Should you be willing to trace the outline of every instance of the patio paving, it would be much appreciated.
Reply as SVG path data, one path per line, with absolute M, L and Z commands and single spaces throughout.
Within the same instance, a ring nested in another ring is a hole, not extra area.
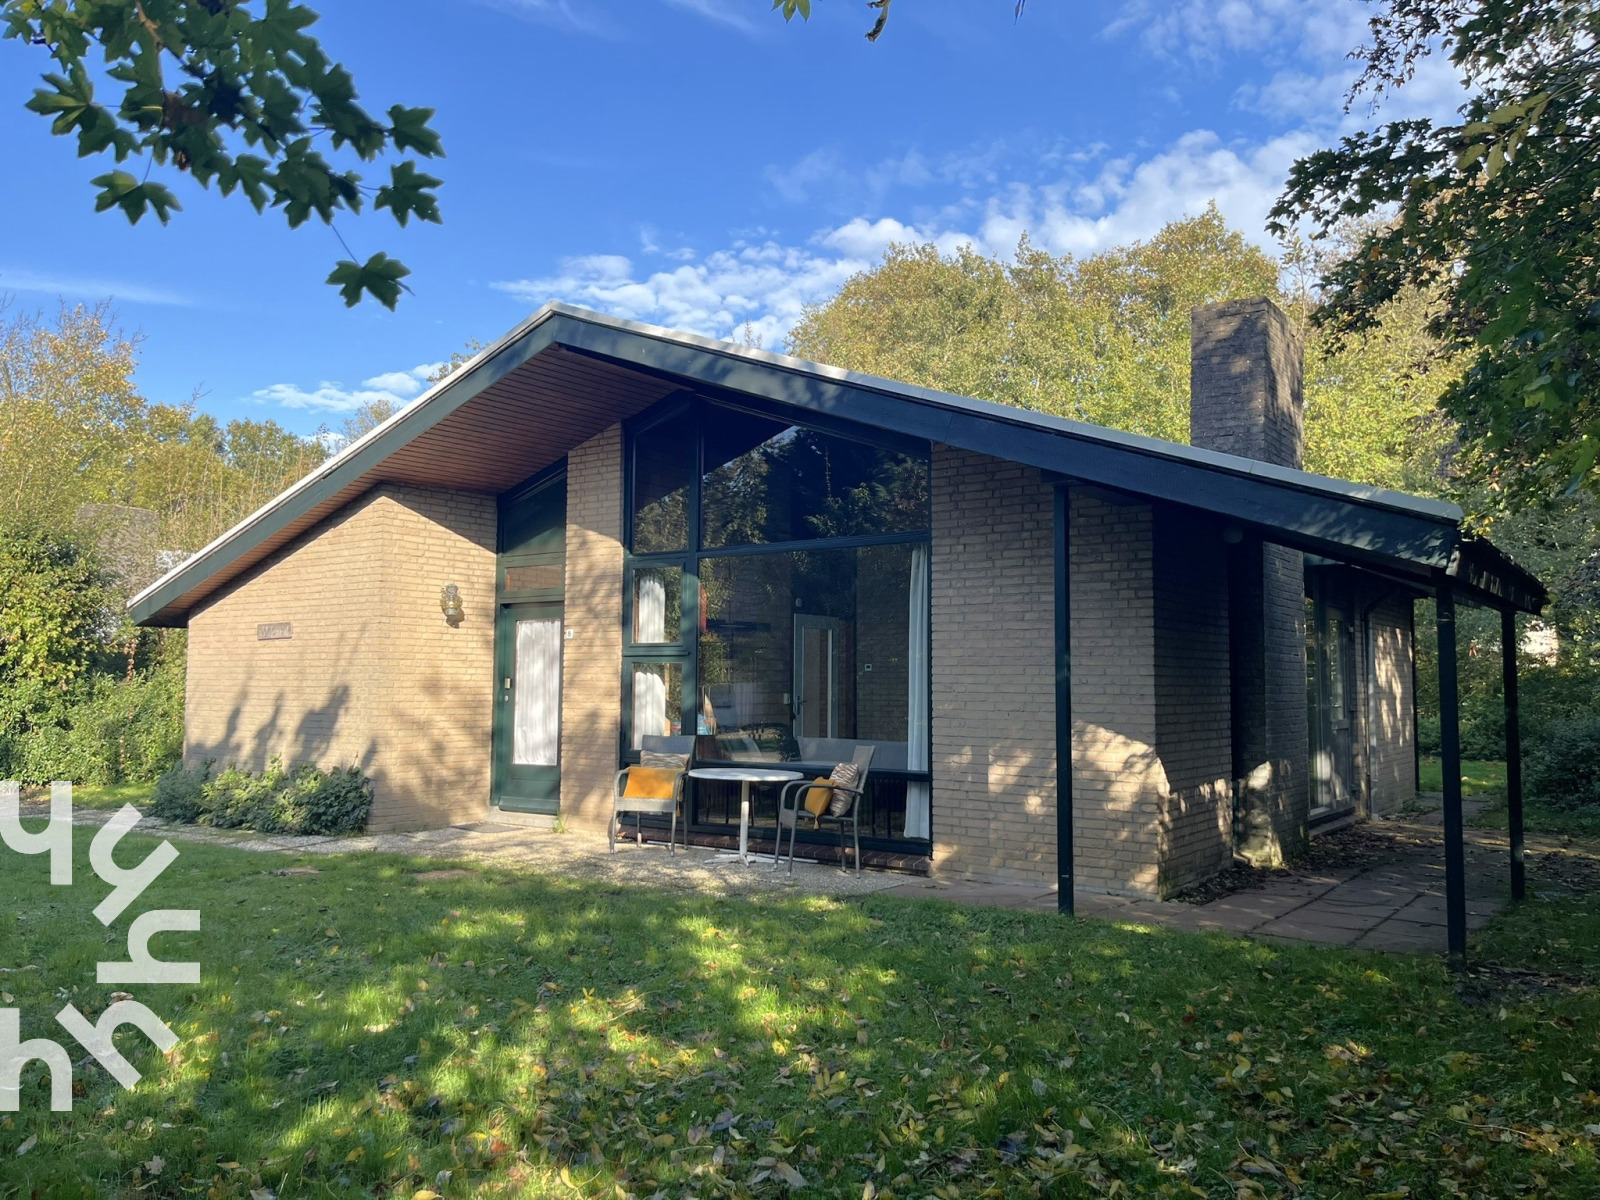
M 177 842 L 198 842 L 263 853 L 323 855 L 372 851 L 524 869 L 542 874 L 725 896 L 797 890 L 820 895 L 855 895 L 893 889 L 906 879 L 902 874 L 868 870 L 859 875 L 841 872 L 837 866 L 796 859 L 792 877 L 784 867 L 775 871 L 771 858 L 752 855 L 748 865 L 726 852 L 692 846 L 670 855 L 664 843 L 634 844 L 631 839 L 619 842 L 617 854 L 611 854 L 603 834 L 552 831 L 487 821 L 476 824 L 413 832 L 331 837 L 274 835 L 172 823 L 146 815 L 135 832 L 165 837 Z M 111 817 L 110 811 L 74 808 L 74 825 L 99 826 Z M 24 803 L 22 816 L 43 817 L 49 811 L 42 803 Z
M 1438 810 L 1427 811 L 1426 799 L 1419 812 L 1362 827 L 1392 838 L 1393 852 L 1368 865 L 1324 870 L 1289 869 L 1270 873 L 1263 884 L 1203 903 L 1165 901 L 1078 891 L 1074 903 L 1078 915 L 1197 931 L 1214 931 L 1272 941 L 1332 944 L 1395 952 L 1445 952 L 1446 936 L 1443 853 Z M 1466 830 L 1467 929 L 1481 929 L 1507 900 L 1510 856 L 1504 831 L 1471 829 Z M 993 885 L 934 879 L 905 882 L 888 894 L 1039 911 L 1057 910 L 1057 889 L 1022 885 Z M 1464 806 L 1468 819 L 1486 805 L 1470 799 Z M 1537 853 L 1545 839 L 1529 837 L 1528 850 Z

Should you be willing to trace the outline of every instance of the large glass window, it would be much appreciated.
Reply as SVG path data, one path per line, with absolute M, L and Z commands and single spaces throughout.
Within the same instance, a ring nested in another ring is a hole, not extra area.
M 693 734 L 699 761 L 789 763 L 820 771 L 852 758 L 864 742 L 874 746 L 872 774 L 862 813 L 862 836 L 895 841 L 929 839 L 929 456 L 910 442 L 887 447 L 700 399 L 630 430 L 629 522 L 623 708 L 630 756 L 649 734 Z M 738 823 L 738 786 L 698 781 L 692 790 L 692 822 L 700 829 Z M 776 788 L 754 794 L 755 824 L 772 819 Z
M 699 707 L 709 728 L 717 757 L 735 761 L 800 761 L 817 764 L 847 759 L 860 741 L 876 744 L 874 768 L 906 770 L 908 766 L 908 722 L 913 652 L 910 610 L 913 564 L 921 569 L 921 556 L 909 544 L 709 557 L 700 563 L 706 615 L 699 641 Z
M 632 537 L 635 553 L 650 553 L 688 549 L 690 494 L 694 483 L 696 455 L 696 424 L 694 407 L 689 407 L 635 435 L 633 443 L 634 465 L 632 496 Z
M 706 427 L 701 523 L 703 547 L 715 548 L 926 530 L 927 526 L 928 478 L 926 462 L 910 455 L 735 410 L 716 408 Z

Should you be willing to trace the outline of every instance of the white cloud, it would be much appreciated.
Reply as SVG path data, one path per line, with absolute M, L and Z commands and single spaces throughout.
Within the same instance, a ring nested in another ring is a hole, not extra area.
M 1213 200 L 1234 226 L 1268 249 L 1273 248 L 1263 226 L 1292 160 L 1316 147 L 1317 137 L 1302 131 L 1255 144 L 1226 144 L 1213 132 L 1197 129 L 1148 159 L 1114 159 L 1088 179 L 1064 178 L 1049 184 L 1008 183 L 920 220 L 860 216 L 817 232 L 803 246 L 753 238 L 682 262 L 648 266 L 622 255 L 598 254 L 563 259 L 555 274 L 496 282 L 491 286 L 531 306 L 559 299 L 630 318 L 723 338 L 742 336 L 747 321 L 764 346 L 778 346 L 808 305 L 826 302 L 854 274 L 876 264 L 891 243 L 933 243 L 947 254 L 966 244 L 988 255 L 1008 257 L 1025 230 L 1035 244 L 1056 253 L 1081 255 L 1150 237 L 1171 220 L 1199 214 Z
M 758 28 L 745 13 L 733 10 L 732 0 L 665 0 L 672 7 L 681 9 L 710 21 L 736 30 L 747 35 L 756 33 Z
M 871 265 L 872 258 L 827 253 L 827 248 L 795 247 L 768 242 L 741 242 L 691 261 L 653 271 L 639 271 L 630 259 L 614 255 L 595 255 L 564 259 L 555 275 L 498 282 L 491 286 L 533 307 L 551 300 L 564 300 L 626 317 L 719 337 L 739 336 L 747 321 L 763 345 L 778 345 L 808 304 L 820 303 L 833 295 L 849 276 Z
M 1264 83 L 1243 83 L 1232 98 L 1235 107 L 1275 120 L 1280 126 L 1297 123 L 1331 134 L 1347 134 L 1367 123 L 1372 114 L 1358 101 L 1354 113 L 1344 113 L 1345 99 L 1361 68 L 1350 53 L 1371 38 L 1368 23 L 1374 9 L 1362 0 L 1144 0 L 1127 0 L 1120 15 L 1103 30 L 1105 37 L 1136 36 L 1149 52 L 1175 62 L 1189 62 L 1215 70 L 1229 54 L 1247 60 L 1255 70 L 1265 66 L 1271 73 Z M 1420 62 L 1416 78 L 1387 96 L 1381 113 L 1384 121 L 1421 115 L 1447 121 L 1466 97 L 1447 55 L 1435 54 Z
M 481 5 L 506 12 L 524 19 L 570 32 L 603 37 L 616 37 L 619 31 L 613 24 L 596 16 L 592 5 L 575 3 L 571 0 L 474 0 Z
M 51 274 L 47 275 L 21 269 L 0 269 L 0 294 L 11 292 L 46 294 L 66 298 L 95 300 L 109 298 L 127 303 L 185 307 L 194 303 L 187 296 L 169 290 L 135 282 L 98 277 L 84 277 Z
M 359 388 L 347 389 L 341 383 L 325 381 L 309 390 L 293 383 L 276 383 L 252 393 L 251 399 L 287 408 L 330 413 L 350 412 L 367 404 L 381 400 L 402 408 L 421 394 L 427 386 L 427 378 L 441 367 L 443 363 L 427 363 L 405 370 L 386 372 L 364 380 Z

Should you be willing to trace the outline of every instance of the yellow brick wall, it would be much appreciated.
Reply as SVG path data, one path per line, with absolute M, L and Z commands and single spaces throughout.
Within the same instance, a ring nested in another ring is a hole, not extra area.
M 1127 504 L 1075 487 L 1070 498 L 1070 561 L 1075 873 L 1078 886 L 1094 890 L 1158 894 L 1168 784 L 1157 744 L 1154 515 L 1148 504 Z
M 1056 878 L 1054 677 L 1053 494 L 1036 469 L 936 444 L 932 464 L 932 812 L 934 870 L 940 874 L 997 881 L 1053 883 Z
M 561 813 L 567 824 L 588 831 L 603 830 L 610 817 L 612 789 L 620 752 L 623 571 L 622 522 L 622 442 L 620 425 L 615 425 L 571 451 L 568 457 L 565 624 L 571 638 L 564 642 L 561 749 Z
M 1370 694 L 1366 698 L 1371 764 L 1371 815 L 1390 814 L 1415 799 L 1415 744 L 1411 617 L 1412 600 L 1398 595 L 1379 604 L 1369 615 L 1372 677 Z
M 187 672 L 185 759 L 261 770 L 274 754 L 289 764 L 358 765 L 374 778 L 373 830 L 420 828 L 479 818 L 488 807 L 493 665 L 495 500 L 489 496 L 382 484 L 312 530 L 191 616 Z M 466 619 L 451 629 L 439 609 L 439 589 L 450 582 L 462 589 Z M 290 621 L 294 635 L 289 640 L 257 640 L 257 625 Z

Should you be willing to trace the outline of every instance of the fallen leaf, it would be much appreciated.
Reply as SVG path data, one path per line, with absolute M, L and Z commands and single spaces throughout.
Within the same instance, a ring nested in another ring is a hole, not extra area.
M 799 1171 L 784 1161 L 780 1160 L 773 1165 L 772 1172 L 782 1179 L 792 1189 L 799 1189 L 807 1186 L 807 1181 Z
M 31 1135 L 19 1145 L 16 1151 L 16 1156 L 21 1156 L 26 1154 L 37 1144 L 37 1135 Z

